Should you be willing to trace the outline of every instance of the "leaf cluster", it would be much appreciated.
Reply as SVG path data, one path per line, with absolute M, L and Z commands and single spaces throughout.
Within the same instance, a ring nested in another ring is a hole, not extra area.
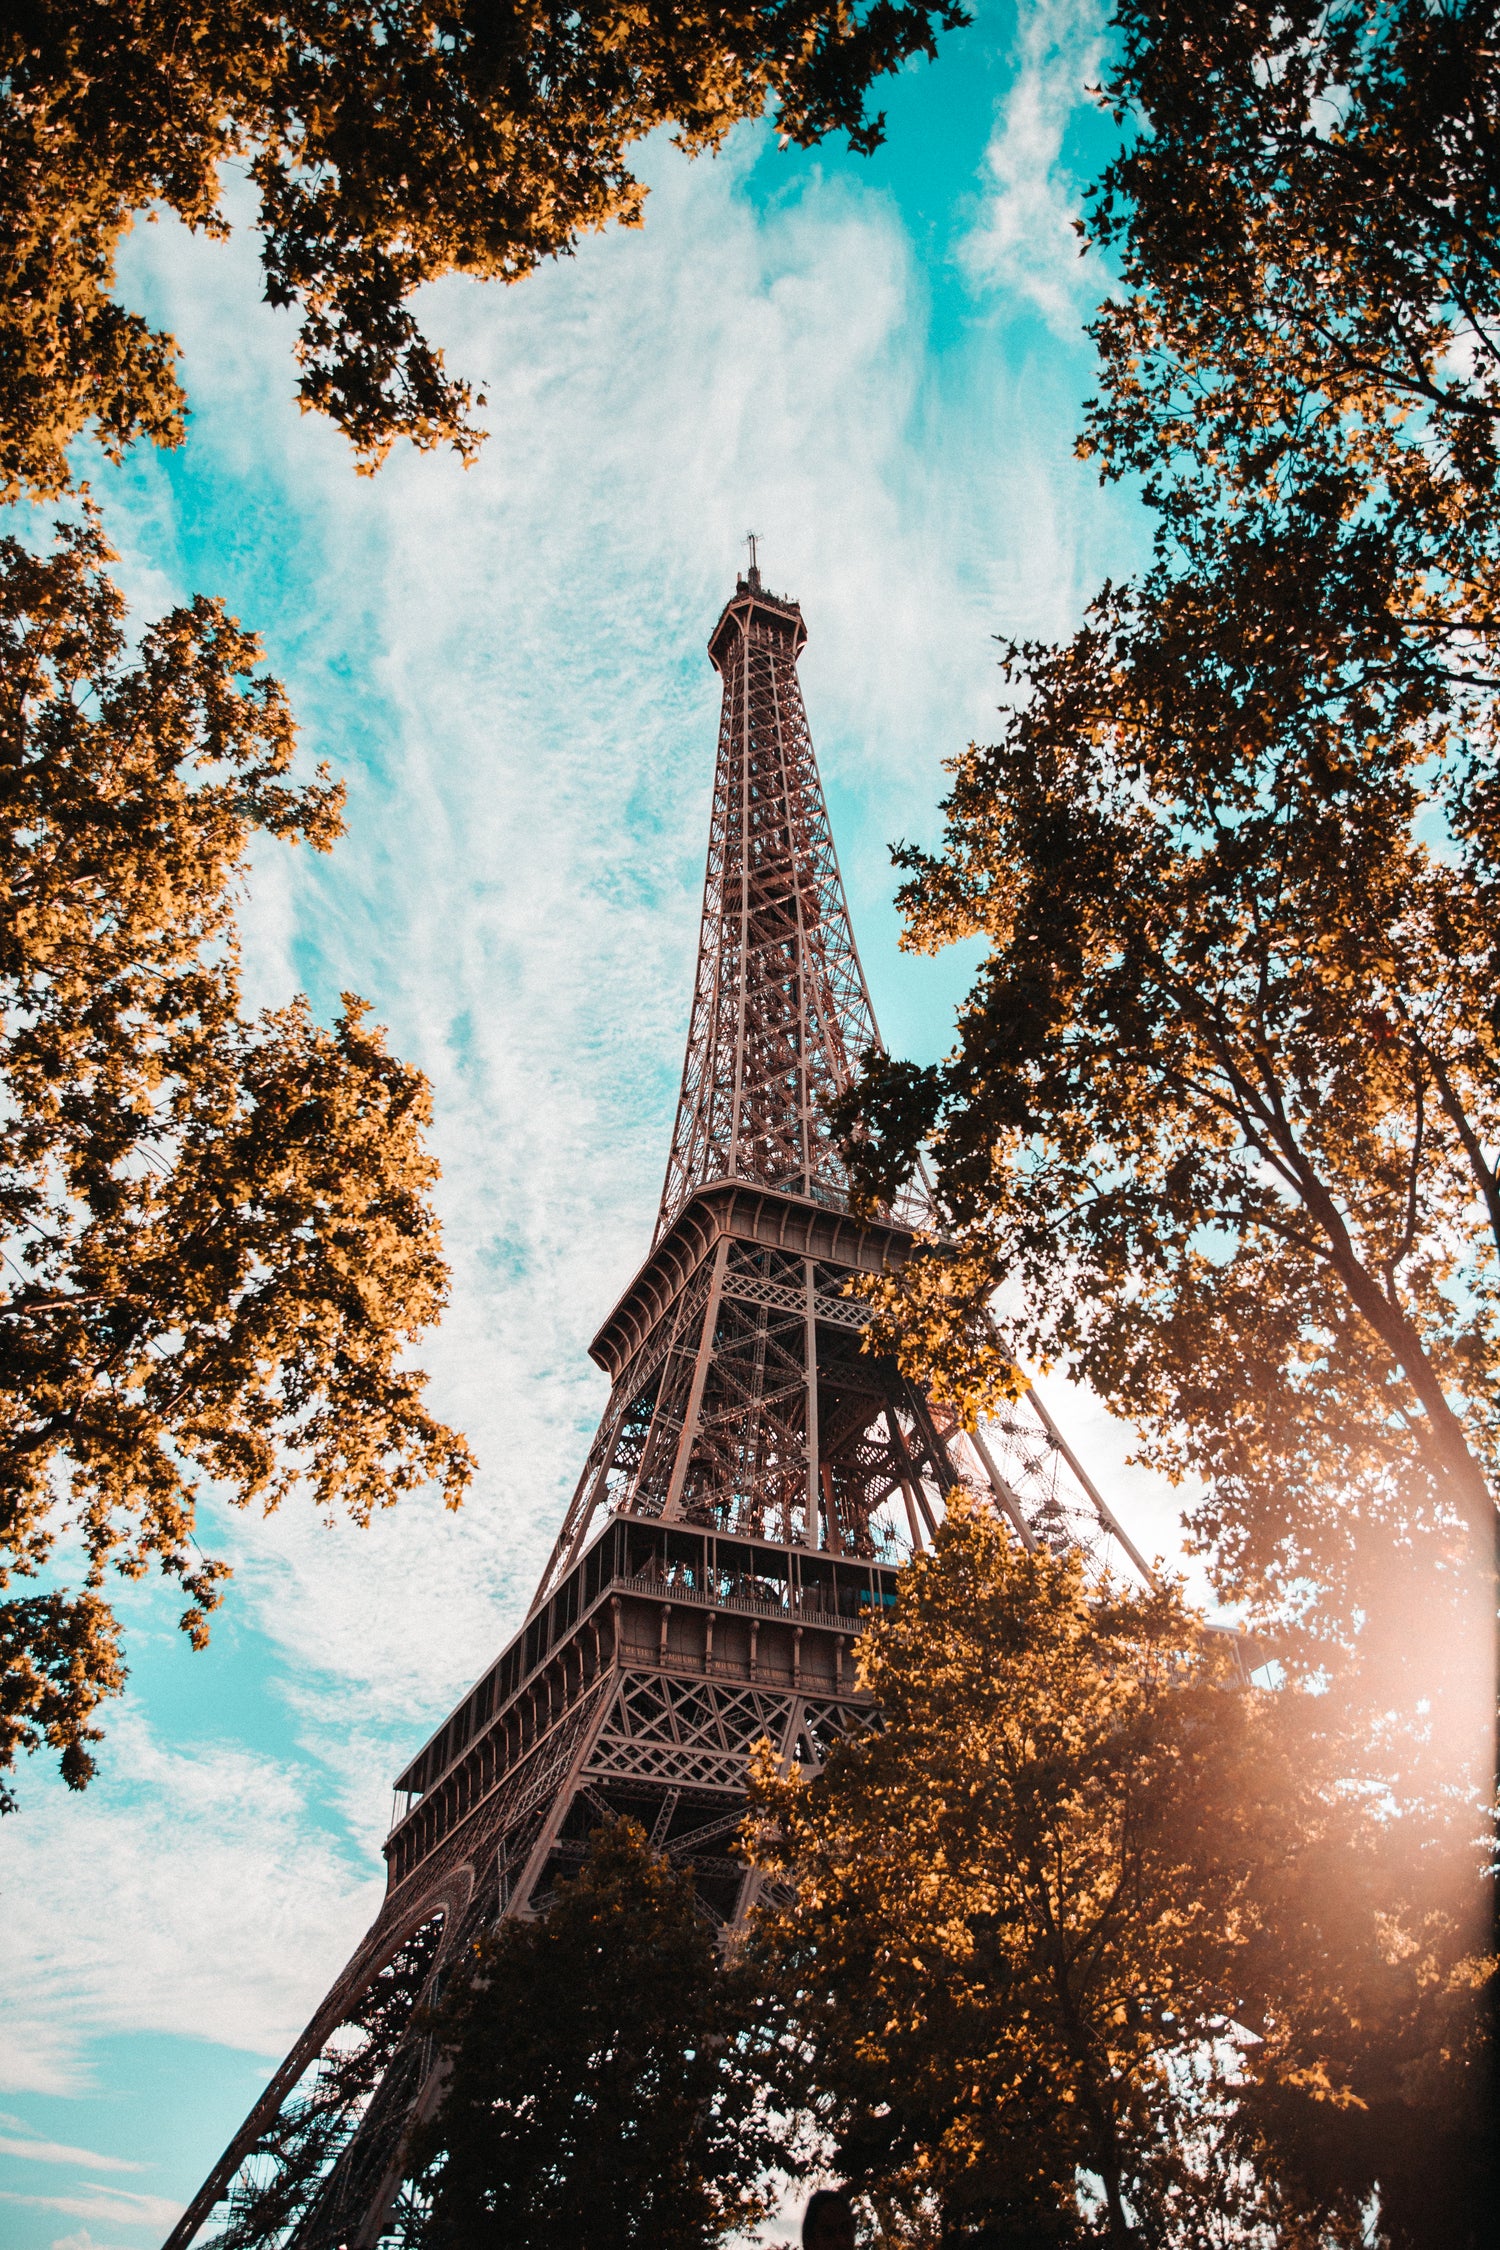
M 1115 13 L 1120 55 L 1105 97 L 1119 120 L 1139 127 L 1094 191 L 1083 233 L 1118 256 L 1125 288 L 1096 321 L 1104 385 L 1091 407 L 1083 445 L 1112 474 L 1138 474 L 1171 521 L 1187 518 L 1208 493 L 1250 504 L 1342 463 L 1371 489 L 1389 520 L 1424 543 L 1435 566 L 1458 582 L 1464 562 L 1488 563 L 1495 530 L 1500 218 L 1495 189 L 1500 67 L 1494 0 L 1333 0 L 1203 11 L 1178 0 L 1122 0 Z
M 886 1192 L 929 1137 L 953 1252 L 934 1251 L 891 1291 L 890 1342 L 965 1402 L 1020 1355 L 1071 1363 L 1153 1439 L 1158 1461 L 1212 1482 L 1203 1527 L 1233 1582 L 1259 1600 L 1297 1577 L 1345 1581 L 1364 1522 L 1467 1523 L 1485 1551 L 1497 1457 L 1500 1060 L 1493 994 L 1499 939 L 1488 837 L 1437 852 L 1417 834 L 1440 760 L 1461 744 L 1470 791 L 1478 749 L 1442 686 L 1397 668 L 1381 694 L 1329 663 L 1320 696 L 1301 616 L 1301 665 L 1284 698 L 1234 643 L 1251 627 L 1217 581 L 1106 594 L 1068 647 L 1014 652 L 1031 694 L 996 742 L 957 761 L 943 860 L 906 852 L 908 943 L 926 948 L 979 929 L 992 948 L 960 1017 L 960 1047 L 947 1064 L 923 1073 L 877 1061 L 850 1112 L 863 1128 L 851 1155 L 866 1192 Z M 994 1330 L 982 1310 L 1003 1279 L 1021 1283 L 1020 1310 Z M 1320 1495 L 1332 1480 L 1361 1513 L 1330 1522 Z
M 1193 1520 L 1226 1590 L 1285 1615 L 1312 1594 L 1343 1627 L 1371 1606 L 1376 1559 L 1396 1550 L 1445 1586 L 1492 1561 L 1499 1476 L 1500 869 L 1492 584 L 1499 552 L 1489 457 L 1493 381 L 1492 9 L 1125 6 L 1113 102 L 1143 127 L 1104 179 L 1089 224 L 1121 257 L 1127 293 L 1098 317 L 1104 381 L 1084 442 L 1110 474 L 1142 476 L 1160 527 L 1153 563 L 1132 586 L 1104 588 L 1070 643 L 1008 647 L 1001 738 L 956 760 L 942 855 L 902 850 L 910 944 L 926 949 L 978 931 L 991 943 L 947 1064 L 923 1073 L 880 1059 L 840 1115 L 863 1192 L 886 1194 L 930 1138 L 947 1239 L 888 1291 L 887 1340 L 970 1408 L 1022 1357 L 1070 1363 L 1142 1431 L 1151 1460 L 1208 1488 Z M 1002 1283 L 1010 1310 L 996 1329 L 987 1308 Z
M 883 1711 L 880 1730 L 834 1749 L 818 1776 L 781 1775 L 767 1754 L 754 1774 L 752 1848 L 772 1889 L 753 1942 L 776 2001 L 791 2087 L 811 2106 L 891 2244 L 1359 2242 L 1378 2177 L 1392 2242 L 1425 2239 L 1391 2218 L 1402 2192 L 1431 2177 L 1434 2136 L 1461 2175 L 1474 2168 L 1483 2128 L 1484 1995 L 1494 1968 L 1476 1941 L 1464 1808 L 1412 1859 L 1403 1823 L 1378 1817 L 1329 1698 L 1247 1693 L 1233 1682 L 1227 1645 L 1195 1621 L 1173 1590 L 1088 1597 L 1076 1558 L 1024 1552 L 991 1517 L 961 1504 L 903 1576 L 900 1606 L 861 1642 L 863 1678 Z M 1449 2185 L 1450 2240 L 1479 2240 L 1483 2198 Z
M 507 1918 L 480 1942 L 430 2020 L 449 2069 L 441 2103 L 413 2140 L 409 2158 L 428 2208 L 418 2239 L 433 2250 L 461 2244 L 518 2250 L 565 2241 L 651 2246 L 651 2250 L 701 2250 L 764 2216 L 763 2180 L 773 2150 L 757 2078 L 747 2065 L 742 1980 L 721 1958 L 714 1932 L 696 1903 L 692 1876 L 653 1852 L 639 1823 L 617 1818 L 595 1831 L 576 1879 L 561 1879 L 545 1911 L 533 1919 Z
M 282 690 L 258 671 L 259 647 L 216 602 L 199 599 L 153 626 L 133 655 L 98 525 L 87 515 L 44 557 L 0 543 L 0 1060 L 0 1589 L 57 1570 L 65 1553 L 82 1566 L 85 1585 L 6 1602 L 0 1768 L 47 1741 L 75 1787 L 92 1772 L 90 1712 L 123 1679 L 116 1622 L 100 1591 L 110 1570 L 136 1578 L 155 1566 L 180 1581 L 188 1598 L 182 1627 L 201 1645 L 227 1569 L 194 1540 L 195 1498 L 204 1481 L 232 1505 L 273 1507 L 304 1482 L 321 1509 L 359 1521 L 430 1479 L 456 1504 L 473 1466 L 465 1444 L 423 1406 L 423 1374 L 405 1364 L 407 1343 L 436 1318 L 447 1294 L 424 1137 L 431 1104 L 423 1076 L 394 1059 L 352 995 L 332 1031 L 317 1025 L 304 998 L 249 1019 L 240 1013 L 235 908 L 257 832 L 327 847 L 339 829 L 339 789 L 289 780 L 296 739 Z
M 67 483 L 67 445 L 91 421 L 111 458 L 140 436 L 176 444 L 185 410 L 171 341 L 111 296 L 118 240 L 135 217 L 162 206 L 208 235 L 227 232 L 220 181 L 226 164 L 245 167 L 256 194 L 268 301 L 297 312 L 300 403 L 327 414 L 349 435 L 363 466 L 376 466 L 397 436 L 474 454 L 473 395 L 424 336 L 409 301 L 418 287 L 452 273 L 514 282 L 608 223 L 638 224 L 645 192 L 626 162 L 631 145 L 665 125 L 690 152 L 718 149 L 732 125 L 772 107 L 781 136 L 802 146 L 839 131 L 861 152 L 879 145 L 884 120 L 866 108 L 870 86 L 968 17 L 956 0 L 628 0 L 557 6 L 487 0 L 294 0 L 270 8 L 240 0 L 199 0 L 167 12 L 145 0 L 81 9 L 59 0 L 17 0 L 0 36 L 0 497 L 57 495 Z

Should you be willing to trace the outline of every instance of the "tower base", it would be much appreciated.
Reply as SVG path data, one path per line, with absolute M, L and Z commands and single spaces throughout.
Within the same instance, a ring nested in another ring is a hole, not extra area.
M 290 2250 L 367 2250 L 401 2240 L 402 2150 L 411 2125 L 437 2099 L 436 2057 L 412 2019 L 421 2000 L 499 1917 L 542 1910 L 557 1880 L 582 1861 L 590 1832 L 610 1817 L 632 1816 L 669 1860 L 692 1871 L 702 1910 L 727 1932 L 746 1915 L 755 1879 L 734 1851 L 752 1748 L 766 1740 L 782 1760 L 816 1769 L 833 1738 L 867 1724 L 873 1709 L 854 1679 L 854 1641 L 872 1614 L 895 1603 L 893 1569 L 660 1522 L 615 1518 L 408 1771 L 387 1846 L 388 1892 L 377 1919 L 170 2238 L 166 2250 L 183 2250 L 217 2214 L 216 2239 L 239 2250 L 276 2243 Z

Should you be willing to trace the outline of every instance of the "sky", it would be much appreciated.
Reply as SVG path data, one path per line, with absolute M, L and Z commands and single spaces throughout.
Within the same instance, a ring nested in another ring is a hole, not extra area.
M 718 159 L 689 163 L 663 139 L 639 152 L 650 193 L 644 230 L 604 235 L 514 290 L 447 282 L 423 293 L 423 320 L 457 369 L 482 383 L 490 437 L 475 468 L 405 449 L 367 479 L 334 429 L 295 410 L 289 321 L 262 304 L 253 230 L 210 244 L 165 221 L 126 242 L 119 294 L 177 336 L 194 415 L 185 447 L 108 469 L 84 455 L 138 623 L 199 592 L 224 595 L 293 696 L 308 764 L 325 757 L 348 784 L 348 836 L 328 861 L 271 844 L 257 859 L 244 917 L 247 1003 L 258 1008 L 305 989 L 325 1020 L 353 989 L 432 1081 L 452 1305 L 421 1351 L 435 1408 L 470 1437 L 481 1471 L 461 1513 L 417 1498 L 362 1532 L 325 1529 L 291 1503 L 269 1522 L 205 1510 L 199 1538 L 235 1568 L 208 1653 L 191 1653 L 165 1588 L 121 1587 L 131 1672 L 90 1790 L 73 1796 L 36 1760 L 0 1833 L 0 2245 L 5 2250 L 144 2250 L 165 2234 L 376 1911 L 393 1775 L 519 1623 L 605 1400 L 586 1343 L 645 1252 L 660 1190 L 687 1022 L 717 721 L 717 685 L 703 646 L 755 529 L 767 585 L 801 600 L 810 637 L 800 670 L 862 953 L 887 1045 L 925 1061 L 944 1053 L 975 954 L 901 955 L 888 845 L 939 834 L 943 760 L 989 729 L 1001 693 L 994 636 L 1064 635 L 1101 581 L 1138 564 L 1149 528 L 1129 491 L 1101 489 L 1071 448 L 1093 367 L 1082 325 L 1108 281 L 1070 227 L 1111 131 L 1086 94 L 1101 72 L 1103 14 L 1080 0 L 979 1 L 975 24 L 888 86 L 888 145 L 873 158 L 779 150 L 769 129 L 741 127 Z M 1174 1554 L 1177 1508 L 1094 1401 L 1057 1378 L 1043 1392 L 1141 1546 Z

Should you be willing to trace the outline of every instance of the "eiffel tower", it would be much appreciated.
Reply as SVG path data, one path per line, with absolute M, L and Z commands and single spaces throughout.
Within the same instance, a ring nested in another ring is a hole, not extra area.
M 876 1024 L 853 936 L 795 664 L 806 637 L 800 606 L 763 588 L 752 541 L 749 561 L 707 644 L 723 689 L 698 961 L 676 1123 L 650 1253 L 599 1328 L 590 1352 L 612 1381 L 608 1404 L 524 1625 L 397 1779 L 386 1897 L 377 1919 L 167 2242 L 180 2250 L 204 2233 L 227 2250 L 370 2250 L 404 2241 L 402 2146 L 410 2119 L 436 2097 L 432 2052 L 409 2025 L 422 1992 L 499 1916 L 538 1911 L 603 1818 L 631 1814 L 670 1859 L 692 1871 L 703 1911 L 728 1930 L 746 1914 L 752 1879 L 732 1852 L 750 1747 L 762 1738 L 814 1768 L 831 1740 L 869 1716 L 855 1677 L 855 1645 L 865 1622 L 895 1604 L 898 1564 L 932 1539 L 947 1495 L 960 1485 L 1002 1512 L 1024 1543 L 1082 1547 L 1093 1570 L 1143 1563 L 1034 1392 L 972 1435 L 889 1361 L 861 1350 L 861 1281 L 901 1265 L 923 1212 L 916 1201 L 873 1218 L 854 1215 L 826 1109 L 876 1043 Z

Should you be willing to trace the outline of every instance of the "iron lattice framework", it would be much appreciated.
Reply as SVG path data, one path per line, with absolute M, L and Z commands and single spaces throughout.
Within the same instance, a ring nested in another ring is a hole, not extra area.
M 710 656 L 723 677 L 723 700 L 694 1000 L 679 1103 L 657 1229 L 659 1240 L 695 1189 L 721 1179 L 745 1179 L 841 1206 L 847 1185 L 825 1112 L 875 1043 L 874 1017 L 854 942 L 796 669 L 806 634 L 799 607 L 762 593 L 756 570 L 725 610 L 710 644 Z
M 1093 1571 L 1141 1561 L 1033 1392 L 980 1432 L 967 1433 L 888 1360 L 860 1348 L 868 1313 L 860 1283 L 899 1265 L 911 1246 L 914 1210 L 854 1216 L 825 1110 L 876 1040 L 875 1022 L 852 934 L 795 667 L 806 634 L 798 605 L 763 591 L 753 559 L 708 644 L 724 688 L 700 945 L 684 1076 L 651 1253 L 590 1347 L 613 1389 L 525 1625 L 398 1779 L 385 1900 L 376 1922 L 168 2242 L 181 2250 L 212 2220 L 220 2250 L 363 2250 L 408 2239 L 402 2150 L 411 2122 L 437 2098 L 432 2056 L 411 2021 L 422 1992 L 499 1916 L 537 1911 L 602 1818 L 629 1812 L 668 1856 L 693 1870 L 703 1911 L 728 1930 L 748 1912 L 754 1882 L 731 1852 L 749 1752 L 757 1740 L 816 1768 L 831 1739 L 871 1719 L 855 1681 L 854 1644 L 868 1618 L 894 1603 L 896 1566 L 932 1538 L 947 1497 L 958 1486 L 1001 1510 L 1026 1544 L 1082 1548 Z

